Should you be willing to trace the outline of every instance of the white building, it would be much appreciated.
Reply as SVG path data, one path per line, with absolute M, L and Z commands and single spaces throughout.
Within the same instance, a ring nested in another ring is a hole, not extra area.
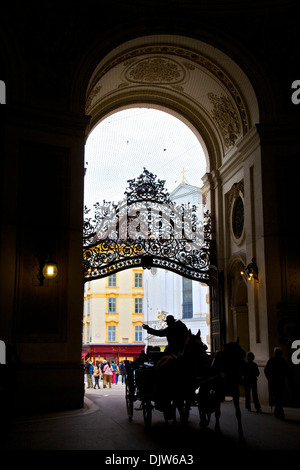
M 207 286 L 197 281 L 191 280 L 167 270 L 153 268 L 145 271 L 145 278 L 144 314 L 145 322 L 154 328 L 158 329 L 162 328 L 166 325 L 163 321 L 167 314 L 172 314 L 176 319 L 180 319 L 184 321 L 189 329 L 195 334 L 200 329 L 202 341 L 210 347 L 209 312 L 209 290 Z M 174 201 L 180 204 L 201 205 L 205 205 L 201 189 L 183 182 L 170 193 L 170 198 Z M 161 347 L 166 346 L 166 339 L 145 334 L 145 341 L 147 345 L 157 345 Z

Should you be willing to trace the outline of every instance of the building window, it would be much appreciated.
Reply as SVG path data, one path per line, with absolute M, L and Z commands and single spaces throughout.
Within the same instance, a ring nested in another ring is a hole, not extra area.
M 134 330 L 135 338 L 135 342 L 142 342 L 143 340 L 143 330 L 142 326 L 135 326 Z
M 118 300 L 114 297 L 108 297 L 108 313 L 116 313 L 117 309 L 116 311 L 116 300 Z
M 89 343 L 90 341 L 90 326 L 91 325 L 87 324 L 86 329 L 86 343 Z
M 142 314 L 143 312 L 143 298 L 135 298 L 135 304 L 134 313 L 137 314 Z
M 107 338 L 108 342 L 116 342 L 116 326 L 114 325 L 108 325 L 107 336 Z
M 134 278 L 134 287 L 138 287 L 139 288 L 143 287 L 143 274 L 141 273 L 135 273 Z
M 117 283 L 117 275 L 115 274 L 113 274 L 108 277 L 108 286 L 111 287 L 116 287 Z
M 182 309 L 182 318 L 184 319 L 188 319 L 193 317 L 193 307 L 192 286 L 192 280 L 183 277 L 182 280 L 182 296 L 183 300 Z

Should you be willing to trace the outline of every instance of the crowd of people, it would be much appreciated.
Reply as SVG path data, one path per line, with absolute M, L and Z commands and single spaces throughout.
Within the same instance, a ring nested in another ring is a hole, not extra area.
M 111 388 L 112 384 L 118 384 L 120 378 L 121 383 L 124 384 L 125 383 L 126 373 L 124 361 L 122 361 L 118 364 L 113 361 L 109 361 L 103 360 L 92 362 L 90 358 L 88 358 L 85 363 L 85 372 L 87 384 L 87 388 L 96 388 L 100 389 L 100 382 L 103 381 L 103 388 Z

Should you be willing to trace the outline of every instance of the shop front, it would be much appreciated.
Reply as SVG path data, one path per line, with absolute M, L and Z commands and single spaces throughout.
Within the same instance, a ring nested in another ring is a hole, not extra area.
M 98 360 L 100 361 L 104 360 L 111 361 L 118 363 L 124 360 L 135 360 L 145 348 L 145 343 L 141 343 L 137 344 L 84 344 L 82 347 L 82 359 L 84 360 L 88 357 L 94 362 Z

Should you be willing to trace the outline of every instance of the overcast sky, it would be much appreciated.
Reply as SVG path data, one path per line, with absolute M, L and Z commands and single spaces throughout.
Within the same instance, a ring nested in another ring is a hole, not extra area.
M 206 164 L 203 150 L 197 138 L 186 125 L 176 118 L 164 112 L 146 108 L 135 108 L 118 112 L 102 121 L 92 132 L 87 141 L 85 151 L 85 165 L 87 169 L 85 177 L 85 203 L 90 209 L 95 202 L 103 203 L 103 200 L 117 202 L 121 200 L 128 185 L 126 180 L 139 177 L 144 168 L 157 175 L 158 179 L 166 180 L 165 186 L 170 194 L 182 180 L 182 170 L 185 169 L 185 179 L 187 183 L 201 187 L 202 183 L 201 178 L 206 171 Z

